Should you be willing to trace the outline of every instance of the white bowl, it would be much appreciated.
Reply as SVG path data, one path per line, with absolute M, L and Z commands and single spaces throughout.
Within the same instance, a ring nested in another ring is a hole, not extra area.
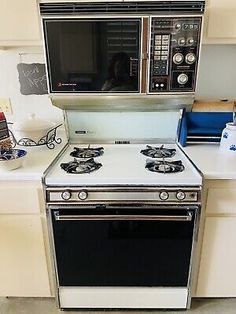
M 42 120 L 35 117 L 35 115 L 31 115 L 29 118 L 23 121 L 17 123 L 13 123 L 12 127 L 12 131 L 14 136 L 18 143 L 21 139 L 29 139 L 33 141 L 37 144 L 43 137 L 47 135 L 48 131 L 49 131 L 55 127 L 56 125 L 54 122 Z M 33 145 L 29 143 L 27 146 Z
M 1 153 L 0 154 L 0 168 L 4 170 L 11 170 L 16 169 L 22 166 L 24 159 L 27 153 L 27 151 L 20 149 L 13 149 L 9 152 L 5 151 Z

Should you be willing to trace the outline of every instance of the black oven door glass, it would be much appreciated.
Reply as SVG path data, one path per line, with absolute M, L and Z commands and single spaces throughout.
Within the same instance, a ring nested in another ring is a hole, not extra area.
M 146 209 L 144 216 L 149 210 L 149 215 L 166 216 L 167 214 L 171 217 L 163 220 L 137 220 L 130 218 L 130 215 L 143 215 L 142 210 L 130 209 L 125 208 L 126 218 L 119 220 L 111 218 L 107 220 L 102 218 L 101 220 L 89 219 L 89 215 L 104 215 L 103 209 L 90 210 L 86 209 L 78 210 L 71 209 L 52 211 L 51 215 L 52 219 L 53 233 L 59 283 L 62 286 L 141 286 L 186 287 L 188 283 L 190 260 L 191 256 L 195 221 L 195 211 L 190 212 L 186 210 L 164 210 Z M 124 215 L 124 209 L 109 209 L 109 215 L 117 216 Z M 186 217 L 190 215 L 192 220 L 178 220 L 178 217 Z M 67 219 L 55 220 L 57 216 Z M 81 214 L 84 218 L 80 220 Z
M 140 31 L 141 20 L 136 18 L 122 19 L 98 19 L 72 19 L 68 20 L 48 19 L 44 19 L 44 28 L 48 69 L 50 90 L 52 92 L 97 93 L 119 93 L 129 92 L 133 93 L 139 91 L 140 53 Z

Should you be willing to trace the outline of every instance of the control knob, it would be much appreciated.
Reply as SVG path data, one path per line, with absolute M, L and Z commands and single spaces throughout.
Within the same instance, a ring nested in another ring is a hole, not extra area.
M 194 39 L 191 37 L 187 39 L 187 43 L 190 45 L 192 45 L 194 43 Z
M 185 60 L 187 64 L 192 64 L 196 61 L 196 57 L 194 53 L 189 53 L 185 56 Z
M 160 191 L 159 198 L 162 200 L 166 200 L 170 197 L 169 196 L 168 192 L 164 191 L 162 191 L 161 193 Z
M 186 74 L 182 73 L 183 74 L 180 74 L 177 78 L 178 83 L 182 85 L 186 84 L 188 81 L 188 76 Z
M 88 196 L 88 192 L 84 190 L 81 190 L 78 194 L 78 198 L 81 200 L 86 200 Z
M 179 31 L 181 28 L 181 24 L 180 23 L 176 23 L 174 26 L 175 30 Z
M 72 195 L 70 190 L 66 190 L 61 193 L 61 198 L 64 200 L 69 200 L 70 199 Z
M 178 42 L 179 46 L 184 46 L 186 42 L 185 38 L 183 37 L 182 37 L 178 39 Z
M 184 58 L 183 54 L 181 53 L 176 53 L 173 57 L 173 62 L 176 64 L 181 64 L 183 62 Z
M 179 200 L 184 200 L 186 196 L 185 192 L 181 191 L 178 191 L 176 194 L 176 198 Z

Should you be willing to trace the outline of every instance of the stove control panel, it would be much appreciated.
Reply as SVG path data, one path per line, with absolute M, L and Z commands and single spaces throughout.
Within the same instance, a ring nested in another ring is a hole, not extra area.
M 202 17 L 152 17 L 151 20 L 150 30 L 149 61 L 149 93 L 176 92 L 194 92 L 196 83 L 197 68 L 201 35 L 201 29 Z
M 201 192 L 200 188 L 196 188 L 186 187 L 182 188 L 176 187 L 169 187 L 165 188 L 157 187 L 146 187 L 142 188 L 136 187 L 126 188 L 116 187 L 118 188 L 112 187 L 105 188 L 99 187 L 73 187 L 64 189 L 59 187 L 55 188 L 46 188 L 47 203 L 52 203 L 100 203 L 112 203 L 116 202 L 131 203 L 129 202 L 138 203 L 145 202 L 160 203 L 177 204 L 181 203 L 192 204 L 200 203 L 200 196 Z

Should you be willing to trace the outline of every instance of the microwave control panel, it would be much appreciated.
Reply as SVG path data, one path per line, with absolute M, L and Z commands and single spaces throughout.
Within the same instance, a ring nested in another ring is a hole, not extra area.
M 151 17 L 150 45 L 149 50 L 150 61 L 149 72 L 149 93 L 184 92 L 194 92 L 195 90 L 199 51 L 201 35 L 201 25 L 202 21 L 201 17 Z

